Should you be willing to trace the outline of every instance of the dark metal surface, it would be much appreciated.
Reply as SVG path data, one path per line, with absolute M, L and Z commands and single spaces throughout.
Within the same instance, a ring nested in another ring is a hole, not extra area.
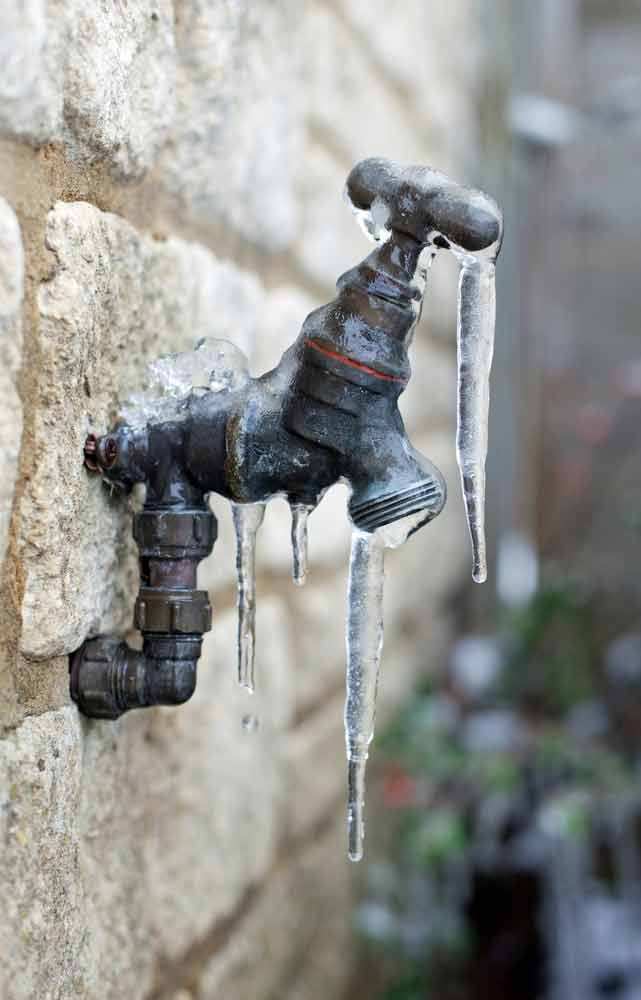
M 210 627 L 211 611 L 206 593 L 195 590 L 195 568 L 215 541 L 215 521 L 204 505 L 210 491 L 245 504 L 284 494 L 291 504 L 316 505 L 327 488 L 340 479 L 351 485 L 350 515 L 357 526 L 368 532 L 413 513 L 424 512 L 423 525 L 438 514 L 445 503 L 445 483 L 438 469 L 410 445 L 396 403 L 410 376 L 408 349 L 421 311 L 427 276 L 422 256 L 426 248 L 448 246 L 450 240 L 465 250 L 478 251 L 497 241 L 501 226 L 492 202 L 482 194 L 462 188 L 425 167 L 404 168 L 385 160 L 365 160 L 351 171 L 347 187 L 355 207 L 369 211 L 378 197 L 385 202 L 387 238 L 364 261 L 339 278 L 335 300 L 309 314 L 298 339 L 273 371 L 247 382 L 237 391 L 205 392 L 186 401 L 182 420 L 148 424 L 143 431 L 122 424 L 102 439 L 87 438 L 84 463 L 124 490 L 143 482 L 147 488 L 145 510 L 135 518 L 134 532 L 141 552 L 141 587 L 134 620 L 144 635 L 165 636 L 175 644 L 172 654 L 156 659 L 156 646 L 145 641 L 143 656 L 106 639 L 92 640 L 73 658 L 72 695 L 86 714 L 112 718 L 126 709 L 176 697 L 188 688 L 182 652 L 185 635 L 195 639 Z
M 124 641 L 108 636 L 100 636 L 85 643 L 71 659 L 71 696 L 83 713 L 94 718 L 115 719 L 129 709 L 161 704 L 170 705 L 181 704 L 193 694 L 203 634 L 211 628 L 212 612 L 207 592 L 196 590 L 197 564 L 212 551 L 217 533 L 216 518 L 204 505 L 199 509 L 146 508 L 134 518 L 134 535 L 140 550 L 141 585 L 134 612 L 134 624 L 143 634 L 143 651 L 132 650 Z

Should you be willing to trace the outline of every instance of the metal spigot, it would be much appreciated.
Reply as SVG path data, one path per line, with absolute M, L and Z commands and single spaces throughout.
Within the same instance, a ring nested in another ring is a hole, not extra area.
M 475 553 L 475 578 L 483 578 L 483 470 L 486 446 L 487 390 L 493 326 L 493 265 L 501 245 L 502 217 L 494 201 L 481 193 L 460 187 L 430 168 L 403 168 L 387 160 L 375 159 L 360 162 L 348 176 L 347 195 L 379 246 L 359 265 L 338 279 L 336 298 L 308 315 L 299 337 L 275 369 L 255 379 L 247 377 L 239 388 L 203 392 L 186 398 L 179 417 L 149 421 L 143 428 L 122 424 L 102 438 L 87 438 L 85 464 L 125 491 L 137 483 L 146 483 L 145 510 L 135 518 L 134 533 L 140 549 L 141 585 L 134 621 L 144 636 L 141 653 L 112 638 L 91 638 L 71 659 L 71 693 L 81 710 L 89 716 L 115 718 L 130 708 L 181 702 L 192 694 L 202 634 L 210 628 L 211 612 L 206 594 L 196 589 L 196 564 L 213 549 L 217 525 L 205 499 L 215 491 L 239 505 L 262 503 L 277 495 L 286 497 L 294 509 L 314 509 L 329 486 L 340 480 L 352 487 L 348 513 L 356 528 L 368 534 L 411 516 L 413 531 L 432 520 L 445 504 L 446 486 L 440 471 L 410 444 L 396 403 L 410 376 L 408 349 L 421 311 L 429 263 L 440 249 L 454 252 L 463 266 L 459 298 L 459 412 L 458 451 Z

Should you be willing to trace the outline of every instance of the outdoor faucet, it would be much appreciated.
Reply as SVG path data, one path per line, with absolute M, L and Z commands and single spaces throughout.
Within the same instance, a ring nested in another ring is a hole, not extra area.
M 502 219 L 497 204 L 485 194 L 459 186 L 429 167 L 403 167 L 382 158 L 359 162 L 347 179 L 347 195 L 362 224 L 378 244 L 370 255 L 338 280 L 336 298 L 309 314 L 298 338 L 273 370 L 257 378 L 249 378 L 239 351 L 224 342 L 207 342 L 193 353 L 194 364 L 212 369 L 213 388 L 201 387 L 161 403 L 99 438 L 88 437 L 84 462 L 112 484 L 128 490 L 136 483 L 146 484 L 145 506 L 134 518 L 134 535 L 140 550 L 141 582 L 134 619 L 144 639 L 141 652 L 112 637 L 90 638 L 71 660 L 71 692 L 81 711 L 91 717 L 115 719 L 128 709 L 185 702 L 193 692 L 203 633 L 211 627 L 211 609 L 207 593 L 196 589 L 197 563 L 211 552 L 216 536 L 216 520 L 206 503 L 212 491 L 232 501 L 238 536 L 240 681 L 253 689 L 253 543 L 268 499 L 285 496 L 293 510 L 299 577 L 303 577 L 305 521 L 330 486 L 342 480 L 350 486 L 349 515 L 355 529 L 349 588 L 375 586 L 373 564 L 382 566 L 382 549 L 397 544 L 441 512 L 447 492 L 441 472 L 409 443 L 396 402 L 411 376 L 407 352 L 422 308 L 429 265 L 439 250 L 453 251 L 460 263 L 458 346 L 459 373 L 457 450 L 473 544 L 475 580 L 485 579 L 483 516 L 489 373 L 494 329 L 494 265 L 502 241 Z M 378 670 L 381 641 L 370 643 L 355 598 L 350 614 L 352 674 L 369 658 Z M 352 747 L 354 760 L 364 760 L 373 725 L 373 705 L 365 704 L 361 677 L 361 695 L 350 703 L 363 728 Z

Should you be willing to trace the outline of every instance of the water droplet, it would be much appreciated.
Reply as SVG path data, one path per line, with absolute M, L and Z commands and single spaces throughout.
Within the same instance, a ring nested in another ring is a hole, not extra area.
M 242 727 L 245 731 L 250 732 L 254 732 L 258 730 L 260 724 L 259 720 L 257 716 L 250 714 L 248 714 L 242 717 Z

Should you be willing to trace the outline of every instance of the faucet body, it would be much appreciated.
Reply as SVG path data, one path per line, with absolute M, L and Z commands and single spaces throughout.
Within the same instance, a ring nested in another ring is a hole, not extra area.
M 196 564 L 213 549 L 217 524 L 206 503 L 211 491 L 242 504 L 262 502 L 281 494 L 293 505 L 316 506 L 329 486 L 343 480 L 351 486 L 350 517 L 357 528 L 368 533 L 411 514 L 424 513 L 421 525 L 436 517 L 445 503 L 446 485 L 439 470 L 409 444 L 397 402 L 410 377 L 408 350 L 421 310 L 431 255 L 450 241 L 473 252 L 496 243 L 501 224 L 490 199 L 457 186 L 427 168 L 402 169 L 387 161 L 371 160 L 359 164 L 348 178 L 348 192 L 356 209 L 374 214 L 381 198 L 387 238 L 363 262 L 338 279 L 336 298 L 308 315 L 298 338 L 275 369 L 234 389 L 190 395 L 179 418 L 135 427 L 123 424 L 101 439 L 88 438 L 85 462 L 111 483 L 127 490 L 137 483 L 146 484 L 145 508 L 134 519 L 134 534 L 140 550 L 141 584 L 134 619 L 144 638 L 141 652 L 107 636 L 89 640 L 71 659 L 71 692 L 83 713 L 113 719 L 131 707 L 184 702 L 193 691 L 202 636 L 211 626 L 211 610 L 206 593 L 196 590 Z

